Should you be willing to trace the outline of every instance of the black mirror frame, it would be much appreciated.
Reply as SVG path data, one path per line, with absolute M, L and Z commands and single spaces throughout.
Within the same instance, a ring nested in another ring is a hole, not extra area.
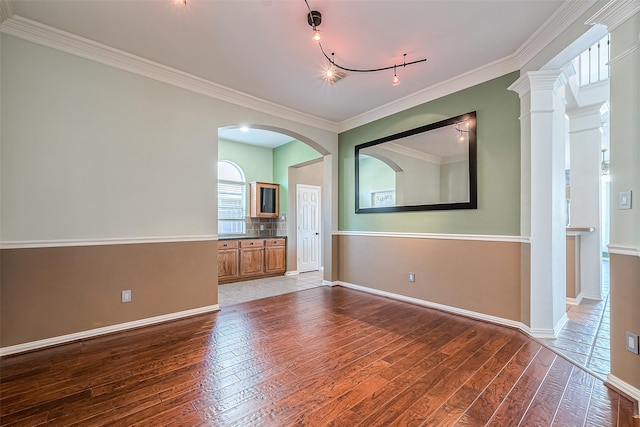
M 380 213 L 414 211 L 446 210 L 469 209 L 477 209 L 477 122 L 476 111 L 468 113 L 437 122 L 364 143 L 355 146 L 355 213 Z M 442 203 L 419 205 L 414 205 L 392 206 L 372 208 L 359 208 L 359 153 L 361 149 L 381 144 L 454 124 L 468 119 L 470 122 L 468 142 L 469 146 L 469 202 Z

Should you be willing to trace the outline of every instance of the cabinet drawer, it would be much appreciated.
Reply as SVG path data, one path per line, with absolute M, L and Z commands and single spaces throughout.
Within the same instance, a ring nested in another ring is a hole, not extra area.
M 218 241 L 218 249 L 233 249 L 238 248 L 238 241 L 236 240 L 224 240 L 222 241 Z
M 260 239 L 249 239 L 245 240 L 240 240 L 240 247 L 242 248 L 263 247 L 264 245 L 264 240 Z
M 270 239 L 265 239 L 265 244 L 267 247 L 276 246 L 285 246 L 286 240 L 287 239 L 281 238 L 272 238 Z

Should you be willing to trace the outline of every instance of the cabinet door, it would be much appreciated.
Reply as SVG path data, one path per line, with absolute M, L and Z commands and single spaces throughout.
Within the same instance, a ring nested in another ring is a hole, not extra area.
M 226 282 L 236 280 L 239 276 L 239 265 L 238 240 L 220 240 L 218 243 L 218 278 L 219 282 Z
M 263 275 L 264 251 L 263 247 L 249 247 L 240 249 L 240 276 L 245 277 Z
M 286 251 L 284 246 L 275 246 L 271 247 L 265 247 L 265 273 L 281 273 L 285 272 L 286 268 Z
M 226 281 L 236 279 L 239 277 L 239 262 L 238 249 L 223 249 L 218 251 L 218 277 L 219 281 Z

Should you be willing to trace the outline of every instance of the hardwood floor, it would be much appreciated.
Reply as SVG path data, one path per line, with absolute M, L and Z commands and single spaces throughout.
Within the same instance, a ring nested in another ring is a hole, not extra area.
M 0 359 L 0 424 L 5 425 L 52 425 L 193 426 L 307 425 L 364 426 L 474 425 L 516 426 L 640 426 L 640 420 L 632 418 L 632 402 L 607 388 L 602 382 L 518 331 L 339 287 L 321 287 L 227 307 L 220 312 Z

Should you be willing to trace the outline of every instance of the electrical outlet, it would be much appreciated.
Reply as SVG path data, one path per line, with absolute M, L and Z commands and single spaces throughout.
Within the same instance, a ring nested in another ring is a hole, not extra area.
M 410 272 L 408 276 L 408 281 L 411 283 L 415 283 L 415 273 Z
M 638 344 L 639 342 L 638 335 L 632 333 L 627 331 L 626 334 L 626 349 L 631 352 L 637 355 L 639 354 L 639 348 Z
M 124 290 L 122 291 L 121 300 L 123 303 L 130 302 L 132 297 L 131 290 Z

